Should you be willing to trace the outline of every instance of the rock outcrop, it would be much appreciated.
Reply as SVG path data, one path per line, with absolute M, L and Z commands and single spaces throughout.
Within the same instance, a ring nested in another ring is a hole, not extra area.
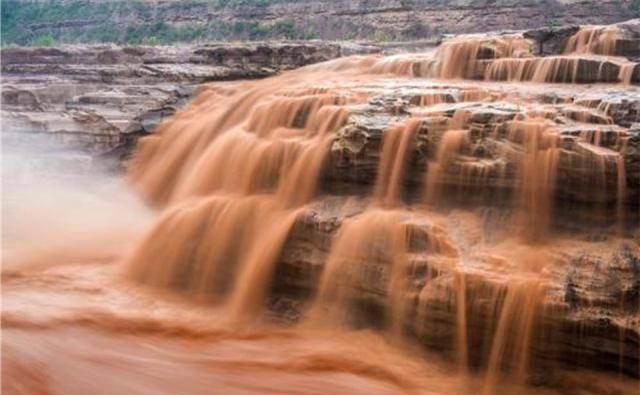
M 560 367 L 599 369 L 623 373 L 637 377 L 640 373 L 640 328 L 638 322 L 638 297 L 640 290 L 638 243 L 620 242 L 613 247 L 605 241 L 585 243 L 568 246 L 556 252 L 571 263 L 545 276 L 551 286 L 545 290 L 539 320 L 534 327 L 535 337 L 531 342 L 532 365 L 533 375 L 553 380 L 554 370 Z M 459 303 L 456 294 L 460 265 L 464 265 L 467 303 L 472 306 L 466 328 L 469 335 L 468 354 L 473 365 L 486 365 L 488 354 L 487 333 L 499 320 L 497 308 L 491 300 L 501 293 L 511 292 L 510 281 L 522 281 L 510 278 L 506 267 L 500 274 L 482 254 L 465 256 L 463 260 L 452 258 L 428 243 L 428 235 L 437 229 L 472 251 L 485 248 L 473 238 L 479 234 L 498 241 L 506 235 L 495 233 L 499 226 L 503 226 L 511 219 L 502 211 L 484 209 L 477 229 L 463 229 L 458 226 L 468 220 L 468 214 L 458 210 L 448 211 L 448 226 L 444 230 L 417 211 L 407 213 L 407 223 L 414 238 L 411 242 L 415 247 L 410 256 L 411 290 L 407 298 L 410 312 L 406 324 L 407 330 L 427 348 L 440 351 L 449 356 L 456 349 Z M 366 202 L 355 203 L 352 199 L 329 199 L 308 209 L 295 225 L 284 248 L 272 290 L 271 305 L 274 310 L 292 320 L 298 320 L 318 291 L 318 286 L 332 243 L 343 222 L 365 210 Z M 386 314 L 390 309 L 386 285 L 392 275 L 388 263 L 371 261 L 364 262 L 358 273 L 365 273 L 367 280 L 360 283 L 357 291 L 359 308 L 351 310 L 365 326 L 385 326 Z M 591 236 L 582 234 L 585 239 Z
M 10 145 L 53 143 L 63 148 L 80 150 L 98 159 L 117 159 L 106 164 L 110 167 L 121 165 L 118 160 L 128 158 L 138 137 L 150 133 L 161 120 L 171 115 L 187 101 L 201 82 L 261 78 L 285 70 L 342 56 L 342 46 L 318 42 L 314 43 L 289 43 L 163 47 L 67 46 L 56 48 L 7 47 L 2 49 L 2 100 L 3 140 Z M 376 48 L 350 46 L 349 51 L 372 51 Z
M 512 174 L 521 159 L 518 153 L 508 153 L 509 145 L 507 131 L 509 121 L 520 119 L 533 110 L 556 123 L 562 136 L 562 148 L 559 160 L 559 202 L 571 194 L 571 201 L 581 198 L 579 193 L 598 186 L 582 180 L 577 168 L 584 163 L 593 163 L 594 167 L 602 159 L 603 176 L 614 183 L 617 170 L 612 159 L 622 138 L 627 141 L 625 149 L 630 153 L 627 157 L 626 185 L 630 187 L 628 201 L 637 202 L 640 197 L 637 190 L 640 178 L 640 170 L 637 166 L 639 147 L 636 129 L 629 127 L 638 121 L 640 100 L 636 88 L 629 92 L 602 92 L 583 97 L 580 91 L 563 90 L 561 100 L 549 97 L 547 92 L 519 92 L 530 101 L 527 105 L 515 105 L 504 99 L 506 93 L 490 89 L 479 91 L 473 87 L 446 86 L 429 88 L 429 95 L 446 94 L 452 102 L 426 107 L 416 104 L 424 91 L 417 87 L 393 89 L 387 92 L 382 87 L 381 94 L 365 107 L 354 109 L 345 128 L 339 131 L 332 147 L 331 159 L 326 178 L 327 187 L 338 191 L 346 187 L 354 189 L 373 187 L 380 157 L 379 152 L 385 132 L 392 126 L 412 116 L 426 118 L 417 134 L 416 143 L 411 153 L 407 188 L 420 192 L 424 181 L 427 162 L 435 159 L 435 147 L 448 129 L 449 119 L 455 115 L 466 119 L 465 127 L 469 128 L 469 144 L 460 158 L 449 164 L 457 169 L 444 182 L 454 186 L 460 182 L 459 176 L 466 171 L 479 171 L 475 176 L 479 188 L 485 190 L 487 202 L 495 198 L 495 190 L 516 190 L 516 178 L 500 177 L 501 174 Z M 604 151 L 588 150 L 579 140 L 586 135 L 597 136 Z M 611 202 L 616 199 L 615 185 L 599 186 L 610 191 L 609 197 L 592 191 L 586 194 L 591 200 L 595 196 Z M 480 101 L 465 102 L 463 97 L 471 91 L 485 98 Z M 481 199 L 480 191 L 476 191 L 473 198 Z
M 350 109 L 350 118 L 334 139 L 322 186 L 325 197 L 305 210 L 292 229 L 279 262 L 272 290 L 271 308 L 295 321 L 313 301 L 333 245 L 343 224 L 369 210 L 385 135 L 411 117 L 423 119 L 407 155 L 407 167 L 402 196 L 408 205 L 404 220 L 410 236 L 409 283 L 407 331 L 427 347 L 450 355 L 458 340 L 460 271 L 464 272 L 466 303 L 470 303 L 467 324 L 469 364 L 486 366 L 489 353 L 486 333 L 500 321 L 494 296 L 520 292 L 516 286 L 543 279 L 546 283 L 531 346 L 531 367 L 542 380 L 552 380 L 555 367 L 582 367 L 622 372 L 637 377 L 640 373 L 640 326 L 638 321 L 640 286 L 638 231 L 640 203 L 640 136 L 636 125 L 640 95 L 637 88 L 587 93 L 580 89 L 558 87 L 556 92 L 529 87 L 487 87 L 482 90 L 460 83 L 421 87 L 414 85 L 389 87 L 382 85 L 369 103 Z M 491 250 L 484 256 L 485 243 L 501 243 L 509 239 L 513 213 L 510 208 L 522 180 L 518 176 L 523 153 L 510 135 L 510 124 L 534 112 L 550 121 L 561 135 L 553 213 L 554 238 L 541 246 L 532 245 L 530 255 L 537 249 L 549 252 L 549 258 L 565 263 L 527 279 L 511 277 L 507 261 L 495 262 Z M 367 279 L 357 283 L 354 320 L 364 326 L 386 326 L 391 303 L 387 287 L 394 270 L 387 261 L 364 261 L 357 273 Z M 439 179 L 441 193 L 447 197 L 438 216 L 415 205 L 424 200 L 428 170 L 437 162 L 438 149 L 453 120 L 465 120 L 456 126 L 468 130 L 466 143 L 446 163 L 446 169 Z M 618 240 L 608 229 L 615 229 L 621 204 L 626 215 L 624 225 L 632 237 Z M 621 139 L 625 139 L 625 180 L 618 179 L 621 171 L 615 160 Z M 620 183 L 626 186 L 624 201 L 619 200 Z M 424 97 L 439 98 L 440 104 L 428 104 Z M 573 241 L 565 244 L 562 240 L 569 235 Z

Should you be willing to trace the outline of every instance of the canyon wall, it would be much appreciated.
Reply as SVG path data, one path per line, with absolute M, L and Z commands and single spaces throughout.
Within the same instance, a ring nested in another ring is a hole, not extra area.
M 640 16 L 640 2 L 636 0 L 542 0 L 538 1 L 516 0 L 340 0 L 333 1 L 249 0 L 139 0 L 129 1 L 63 0 L 55 2 L 46 2 L 34 0 L 3 0 L 2 29 L 4 43 L 35 44 L 98 42 L 137 43 L 162 43 L 219 40 L 308 39 L 314 38 L 336 40 L 366 39 L 380 41 L 425 39 L 441 35 L 509 29 L 525 29 L 572 24 L 609 24 Z

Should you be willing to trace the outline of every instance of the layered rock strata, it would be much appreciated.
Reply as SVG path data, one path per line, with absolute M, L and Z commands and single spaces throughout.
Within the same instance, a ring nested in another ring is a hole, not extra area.
M 171 115 L 188 101 L 201 82 L 262 78 L 284 70 L 331 59 L 341 55 L 342 47 L 332 44 L 293 44 L 272 44 L 157 47 L 75 46 L 55 48 L 36 48 L 8 47 L 2 49 L 2 104 L 3 138 L 8 146 L 54 145 L 59 150 L 69 149 L 88 154 L 92 157 L 109 159 L 111 167 L 120 167 L 119 160 L 126 160 L 134 148 L 138 137 L 150 133 L 161 120 Z M 354 46 L 351 51 L 368 51 L 372 49 Z

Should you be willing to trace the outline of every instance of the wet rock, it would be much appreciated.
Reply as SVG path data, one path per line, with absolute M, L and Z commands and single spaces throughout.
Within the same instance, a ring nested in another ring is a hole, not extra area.
M 634 19 L 614 25 L 620 29 L 622 36 L 616 43 L 615 50 L 615 54 L 619 56 L 624 56 L 630 59 L 640 60 L 640 19 Z
M 552 27 L 528 30 L 523 33 L 524 37 L 535 41 L 536 43 L 538 55 L 545 55 L 560 54 L 563 52 L 567 39 L 579 30 L 579 26 L 565 26 L 561 27 Z
M 464 120 L 460 127 L 469 130 L 465 147 L 449 162 L 439 182 L 449 193 L 452 202 L 482 202 L 489 205 L 500 205 L 513 196 L 518 186 L 518 173 L 524 148 L 510 137 L 508 125 L 511 120 L 524 119 L 530 107 L 499 101 L 442 103 L 423 107 L 416 106 L 406 99 L 406 92 L 401 89 L 372 98 L 369 104 L 353 108 L 347 124 L 336 133 L 323 181 L 323 187 L 326 191 L 343 194 L 359 194 L 372 188 L 376 178 L 382 142 L 387 131 L 413 117 L 423 120 L 409 153 L 404 186 L 405 194 L 410 199 L 422 193 L 431 162 L 435 160 L 440 141 L 456 117 Z M 545 117 L 552 120 L 560 136 L 560 153 L 558 165 L 556 198 L 558 202 L 568 202 L 587 211 L 592 210 L 589 205 L 596 203 L 607 206 L 612 210 L 618 195 L 618 170 L 616 159 L 625 143 L 625 201 L 633 212 L 640 193 L 638 182 L 640 178 L 640 161 L 637 131 L 621 126 L 636 116 L 634 94 L 606 93 L 571 105 L 561 104 L 546 107 Z M 541 107 L 532 102 L 531 107 L 540 113 Z M 451 88 L 444 86 L 442 92 L 451 92 Z M 438 88 L 429 87 L 429 93 Z M 580 113 L 582 107 L 589 112 Z M 546 96 L 536 96 L 542 101 Z
M 636 319 L 640 294 L 640 256 L 636 247 L 628 242 L 619 243 L 605 251 L 598 248 L 598 241 L 586 241 L 567 249 L 559 247 L 565 263 L 545 274 L 545 285 L 533 330 L 531 349 L 533 372 L 548 372 L 555 367 L 577 366 L 618 371 L 637 377 L 640 366 L 638 351 L 640 332 Z M 411 228 L 411 278 L 407 297 L 410 313 L 407 317 L 406 330 L 426 347 L 449 355 L 456 348 L 457 314 L 455 277 L 462 261 L 443 246 L 430 245 L 428 236 L 440 231 L 440 243 L 455 234 L 456 242 L 474 249 L 474 233 L 455 228 L 455 214 L 449 222 L 452 228 L 445 231 L 434 224 L 431 217 L 422 217 L 419 212 L 407 212 L 405 225 Z M 331 198 L 310 207 L 293 227 L 281 256 L 272 290 L 274 300 L 285 294 L 290 302 L 287 306 L 305 310 L 311 302 L 330 251 L 331 242 L 343 221 L 365 210 L 367 200 Z M 479 256 L 464 259 L 467 308 L 474 313 L 468 315 L 467 328 L 470 364 L 486 365 L 493 334 L 491 325 L 497 325 L 501 300 L 511 288 L 509 276 L 497 273 Z M 389 307 L 386 286 L 391 275 L 389 266 L 382 261 L 363 262 L 360 273 L 369 280 L 360 283 L 355 296 L 369 307 L 360 319 L 364 326 L 383 327 Z M 491 235 L 492 222 L 488 221 L 481 225 Z M 287 315 L 300 317 L 300 311 Z
M 623 126 L 628 127 L 635 123 L 640 121 L 640 99 L 638 95 L 632 94 L 617 93 L 615 94 L 609 94 L 603 97 L 598 106 L 601 109 L 617 124 Z
M 581 84 L 598 83 L 622 83 L 621 76 L 622 63 L 604 57 L 582 56 L 571 55 L 522 59 L 501 59 L 493 61 L 485 61 L 483 76 L 491 80 L 502 81 L 508 80 L 556 83 L 577 83 Z M 639 83 L 636 75 L 632 74 L 630 83 Z

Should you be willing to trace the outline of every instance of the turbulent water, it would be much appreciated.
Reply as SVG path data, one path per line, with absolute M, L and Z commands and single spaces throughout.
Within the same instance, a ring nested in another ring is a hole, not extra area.
M 569 270 L 578 255 L 592 258 L 637 248 L 638 205 L 628 187 L 628 148 L 633 135 L 626 126 L 604 132 L 594 125 L 613 125 L 608 109 L 560 102 L 564 121 L 586 126 L 570 136 L 573 145 L 596 159 L 571 165 L 588 180 L 576 199 L 591 204 L 584 214 L 558 207 L 562 161 L 568 138 L 563 124 L 550 116 L 549 105 L 532 99 L 549 89 L 584 97 L 609 91 L 640 93 L 630 85 L 634 63 L 612 55 L 616 29 L 587 27 L 568 40 L 564 54 L 546 58 L 532 57 L 532 43 L 520 35 L 460 37 L 446 42 L 431 54 L 349 57 L 292 71 L 261 81 L 206 84 L 194 102 L 141 141 L 129 173 L 131 185 L 159 214 L 148 230 L 148 211 L 127 200 L 116 206 L 103 185 L 87 207 L 101 218 L 86 216 L 75 194 L 66 195 L 53 218 L 83 218 L 87 224 L 110 224 L 85 229 L 89 237 L 72 221 L 48 222 L 49 214 L 30 213 L 6 223 L 16 233 L 4 239 L 10 250 L 3 258 L 3 391 L 8 394 L 340 393 L 511 394 L 637 393 L 638 327 L 630 323 L 621 334 L 616 372 L 573 371 L 544 369 L 545 334 L 560 307 L 558 274 Z M 298 275 L 317 279 L 304 297 L 278 289 L 279 270 L 292 235 L 324 201 L 339 219 L 317 267 Z M 380 101 L 394 122 L 384 128 L 372 175 L 372 188 L 332 185 L 330 161 L 356 163 L 363 158 L 341 156 L 338 145 L 349 132 L 352 117 L 367 116 Z M 500 143 L 491 155 L 479 153 L 476 142 L 481 122 L 466 105 L 497 102 L 514 109 L 511 113 L 499 109 L 486 134 Z M 583 219 L 596 217 L 594 228 L 611 236 L 600 240 L 571 235 L 559 224 Z M 583 61 L 596 62 L 595 81 L 619 85 L 551 86 L 552 82 L 584 83 Z M 492 201 L 503 216 L 487 229 L 487 217 L 474 198 Z M 621 309 L 637 317 L 640 300 L 620 298 Z M 36 205 L 18 196 L 5 213 Z M 411 111 L 401 110 L 397 98 L 410 96 Z M 443 333 L 437 322 L 453 316 L 453 325 Z M 427 151 L 423 164 L 414 155 L 422 149 Z M 39 248 L 23 241 L 41 238 Z M 55 235 L 65 233 L 66 245 Z

